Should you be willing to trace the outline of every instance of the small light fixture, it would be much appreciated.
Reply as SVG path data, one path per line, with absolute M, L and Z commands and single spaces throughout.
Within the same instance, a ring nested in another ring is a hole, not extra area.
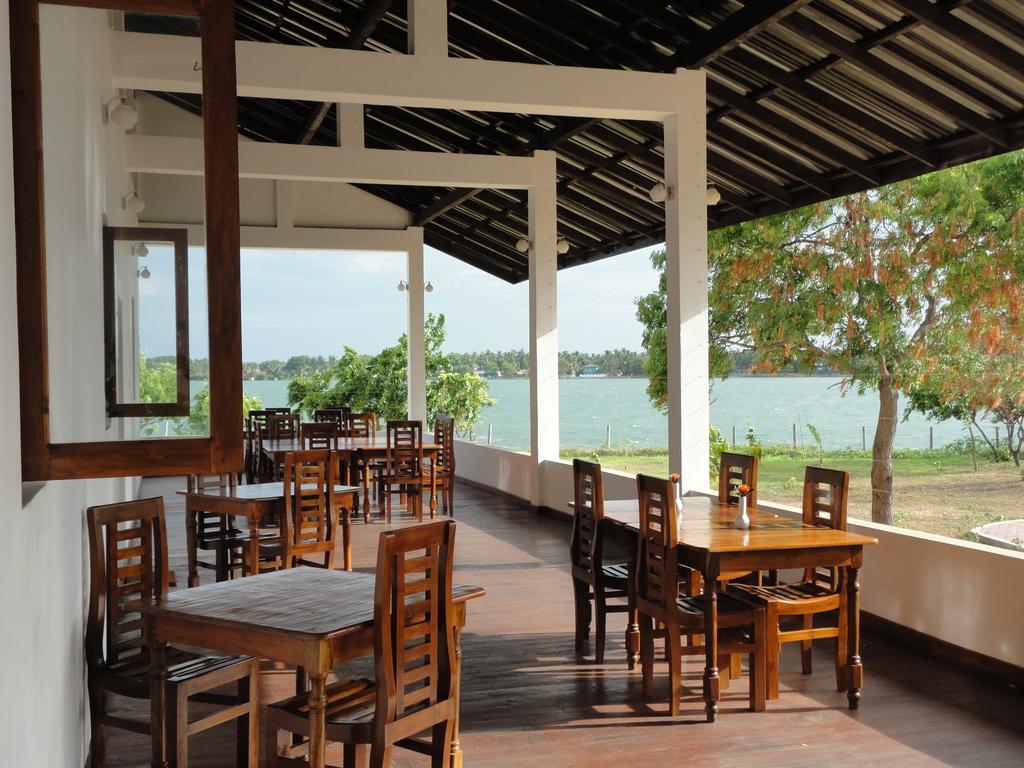
M 109 101 L 106 106 L 106 112 L 107 120 L 112 124 L 125 130 L 130 130 L 137 124 L 138 118 L 138 113 L 136 109 L 125 96 L 118 96 Z
M 147 266 L 143 266 L 138 272 L 138 276 L 142 279 L 149 279 L 151 275 L 150 271 Z
M 716 206 L 721 200 L 721 195 L 714 184 L 712 184 L 707 187 L 706 194 L 706 206 Z
M 424 287 L 424 291 L 427 293 L 432 293 L 434 289 L 433 284 L 429 281 L 427 281 Z
M 139 242 L 133 249 L 133 254 L 141 259 L 149 255 L 149 250 L 145 243 Z
M 527 253 L 529 250 L 531 245 L 529 240 L 525 238 L 519 238 L 515 244 L 515 248 L 518 252 L 523 253 Z
M 146 203 L 137 192 L 132 191 L 124 196 L 123 201 L 123 208 L 131 213 L 138 214 L 142 212 L 146 207 Z
M 670 190 L 663 182 L 659 182 L 650 188 L 648 193 L 652 202 L 657 203 L 664 203 L 670 195 Z
M 400 292 L 404 292 L 408 290 L 408 284 L 404 280 L 400 280 L 397 286 L 397 290 Z
M 569 241 L 565 238 L 559 238 L 556 242 L 556 252 L 561 255 L 567 254 L 570 249 L 570 245 Z

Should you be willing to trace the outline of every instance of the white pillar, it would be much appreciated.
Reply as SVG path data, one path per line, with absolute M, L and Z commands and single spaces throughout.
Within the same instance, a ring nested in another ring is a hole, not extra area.
M 447 24 L 448 8 L 447 0 L 408 0 L 408 53 L 418 56 L 427 56 L 435 58 L 443 58 L 448 56 Z
M 337 144 L 346 148 L 361 148 L 365 147 L 364 136 L 364 105 L 358 104 L 338 103 L 336 107 L 337 125 Z
M 536 185 L 530 188 L 528 193 L 530 253 L 529 258 L 530 391 L 531 403 L 531 451 L 534 475 L 531 484 L 531 502 L 537 505 L 547 503 L 543 491 L 543 463 L 559 457 L 558 353 L 557 324 L 557 209 L 555 155 L 550 152 L 537 152 L 535 156 L 543 156 L 549 164 Z
M 670 191 L 666 204 L 667 298 L 668 427 L 670 472 L 680 472 L 684 488 L 709 488 L 709 436 L 710 418 L 708 368 L 707 224 L 706 197 L 706 133 L 705 110 L 700 104 L 683 104 L 677 113 L 664 122 L 665 182 Z
M 406 292 L 408 304 L 407 353 L 408 364 L 407 369 L 408 419 L 426 420 L 426 374 L 424 324 L 425 320 L 424 303 L 424 264 L 423 231 L 421 227 L 409 228 L 410 242 L 407 253 L 407 278 L 408 288 Z

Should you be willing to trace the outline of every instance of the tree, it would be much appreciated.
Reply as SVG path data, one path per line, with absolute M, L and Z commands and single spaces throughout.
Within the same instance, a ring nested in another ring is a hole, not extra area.
M 386 348 L 373 357 L 364 357 L 348 346 L 330 371 L 296 378 L 288 386 L 288 402 L 309 413 L 318 408 L 349 406 L 355 411 L 370 411 L 391 420 L 407 418 L 407 339 L 404 333 L 395 345 Z M 445 413 L 455 418 L 457 430 L 464 433 L 475 423 L 482 409 L 496 402 L 488 395 L 486 382 L 475 373 L 454 371 L 455 363 L 441 350 L 445 339 L 444 315 L 430 313 L 425 320 L 425 346 L 428 418 L 433 419 L 437 414 Z
M 872 520 L 892 524 L 892 448 L 896 431 L 899 395 L 915 373 L 932 337 L 947 328 L 964 327 L 979 339 L 993 332 L 992 311 L 1013 305 L 1024 272 L 1018 231 L 1024 197 L 1024 154 L 1014 153 L 782 214 L 715 231 L 709 237 L 709 301 L 713 376 L 717 360 L 733 349 L 758 350 L 757 370 L 776 371 L 796 360 L 805 371 L 822 362 L 840 373 L 860 392 L 876 389 L 879 399 L 879 414 L 873 443 Z M 665 393 L 664 296 L 665 278 L 663 273 L 659 292 L 638 299 L 638 317 L 645 326 L 644 341 L 652 401 L 662 405 Z M 664 252 L 651 259 L 664 272 Z
M 209 430 L 210 398 L 209 384 L 205 384 L 197 391 L 192 401 L 191 411 L 188 420 L 188 431 L 192 434 L 207 434 Z M 245 423 L 250 410 L 259 410 L 263 408 L 263 402 L 261 396 L 250 396 L 243 392 L 240 425 Z

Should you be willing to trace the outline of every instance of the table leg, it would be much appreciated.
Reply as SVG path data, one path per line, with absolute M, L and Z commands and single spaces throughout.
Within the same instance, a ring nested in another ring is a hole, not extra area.
M 144 618 L 148 640 L 150 656 L 150 712 L 152 756 L 151 765 L 155 768 L 167 768 L 165 742 L 166 703 L 165 698 L 167 667 L 166 654 L 167 644 L 160 639 L 153 619 L 148 616 Z
M 437 476 L 436 471 L 438 455 L 436 452 L 432 454 L 431 461 L 431 482 L 430 505 L 430 517 L 434 518 L 437 507 Z
M 243 570 L 245 575 L 257 575 L 259 572 L 259 550 L 260 528 L 261 510 L 257 509 L 251 509 L 248 516 L 249 537 L 247 557 L 247 562 Z
M 198 568 L 196 554 L 197 547 L 196 516 L 190 499 L 186 497 L 186 538 L 187 560 L 187 584 L 189 588 L 199 586 Z
M 451 746 L 450 751 L 450 768 L 462 768 L 463 760 L 460 739 L 460 698 L 462 655 L 461 636 L 462 628 L 460 624 L 454 628 L 454 635 L 455 657 L 452 667 L 452 687 L 454 703 L 453 707 L 454 711 Z
M 706 717 L 708 722 L 714 722 L 717 715 L 720 692 L 720 682 L 718 666 L 718 644 L 717 639 L 718 617 L 717 592 L 715 586 L 718 580 L 717 568 L 708 568 L 707 572 L 703 573 L 705 589 L 704 595 L 705 615 L 705 634 L 706 666 L 703 678 Z
M 640 636 L 638 618 L 638 613 L 636 609 L 637 599 L 637 559 L 638 555 L 636 546 L 628 546 L 627 570 L 628 574 L 627 587 L 627 605 L 631 607 L 627 612 L 627 624 L 625 632 L 625 644 L 627 655 L 628 670 L 634 670 L 640 660 Z
M 325 710 L 326 706 L 326 674 L 319 673 L 309 676 L 310 686 L 308 695 L 310 735 L 309 744 L 309 765 L 313 768 L 326 768 Z
M 846 580 L 847 596 L 846 602 L 847 618 L 848 685 L 847 696 L 850 710 L 858 708 L 861 695 L 861 689 L 863 682 L 863 668 L 861 658 L 859 654 L 859 593 L 860 589 L 858 579 L 859 568 L 855 565 L 847 566 Z
M 350 508 L 354 506 L 354 496 L 341 511 L 342 540 L 343 546 L 343 567 L 345 571 L 352 571 L 352 556 Z

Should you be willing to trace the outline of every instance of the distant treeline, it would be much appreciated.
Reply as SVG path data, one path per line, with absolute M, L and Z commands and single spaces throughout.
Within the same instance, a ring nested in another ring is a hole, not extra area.
M 612 377 L 644 377 L 643 353 L 625 349 L 615 349 L 597 353 L 565 351 L 559 353 L 559 372 L 561 376 L 577 376 L 582 374 L 601 375 Z M 529 352 L 521 349 L 501 352 L 490 351 L 467 353 L 449 353 L 448 357 L 457 373 L 476 372 L 487 378 L 526 376 L 529 368 Z M 260 362 L 243 362 L 243 380 L 285 380 L 327 371 L 335 365 L 337 358 L 332 356 L 297 355 L 285 361 L 273 359 Z M 756 362 L 756 352 L 740 351 L 734 354 L 733 374 L 745 374 Z M 199 358 L 191 360 L 190 379 L 203 380 L 208 378 L 208 358 Z M 147 358 L 148 367 L 157 367 L 165 363 L 174 364 L 173 355 Z M 780 371 L 780 373 L 805 373 L 794 363 Z M 831 372 L 822 368 L 813 372 L 825 375 Z

